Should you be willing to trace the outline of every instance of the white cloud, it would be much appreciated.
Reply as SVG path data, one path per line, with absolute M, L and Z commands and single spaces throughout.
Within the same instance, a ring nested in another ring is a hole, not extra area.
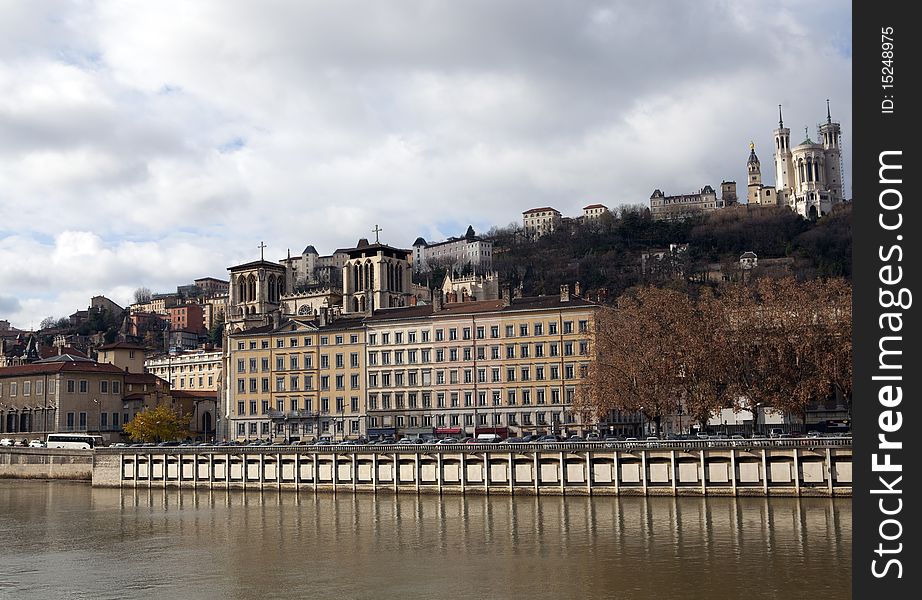
M 785 105 L 786 124 L 796 133 L 822 120 L 826 96 L 843 125 L 847 155 L 851 138 L 850 11 L 837 2 L 737 2 L 653 3 L 585 1 L 554 3 L 472 1 L 463 3 L 271 2 L 201 2 L 6 3 L 0 10 L 0 286 L 6 299 L 0 307 L 17 324 L 83 308 L 92 294 L 122 295 L 139 285 L 165 290 L 199 276 L 224 276 L 226 266 L 256 257 L 256 244 L 265 239 L 274 259 L 313 243 L 322 253 L 352 244 L 379 223 L 385 242 L 406 246 L 419 235 L 432 239 L 518 220 L 523 209 L 545 203 L 572 214 L 588 201 L 613 204 L 645 202 L 655 187 L 677 194 L 729 179 L 744 180 L 749 139 L 753 139 L 770 182 L 771 134 L 779 101 Z

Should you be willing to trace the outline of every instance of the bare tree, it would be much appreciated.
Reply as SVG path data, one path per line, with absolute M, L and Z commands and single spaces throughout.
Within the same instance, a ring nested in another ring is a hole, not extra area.
M 150 289 L 146 287 L 138 287 L 133 294 L 134 300 L 136 304 L 140 304 L 150 302 L 152 295 L 152 293 Z

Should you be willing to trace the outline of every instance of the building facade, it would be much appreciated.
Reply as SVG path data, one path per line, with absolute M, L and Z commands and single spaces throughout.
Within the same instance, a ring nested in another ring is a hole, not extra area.
M 659 189 L 654 190 L 650 198 L 650 208 L 652 217 L 656 219 L 677 220 L 699 215 L 716 210 L 724 206 L 723 197 L 719 199 L 712 186 L 706 185 L 698 193 L 671 196 L 667 196 Z
M 433 267 L 445 267 L 459 271 L 468 266 L 478 273 L 492 270 L 493 243 L 473 234 L 472 228 L 469 235 L 459 238 L 451 238 L 445 241 L 433 243 L 429 243 L 422 237 L 417 238 L 413 245 L 413 270 L 417 273 L 429 272 Z
M 228 387 L 226 393 L 227 436 L 233 439 L 302 439 L 328 436 L 334 438 L 393 435 L 460 435 L 491 431 L 509 435 L 534 431 L 575 432 L 581 428 L 570 410 L 579 380 L 588 368 L 595 305 L 570 295 L 568 287 L 560 296 L 477 301 L 387 308 L 328 321 L 326 313 L 310 319 L 292 316 L 279 323 L 230 333 L 227 338 Z
M 0 434 L 15 434 L 32 439 L 45 437 L 48 433 L 67 432 L 90 432 L 101 435 L 109 442 L 120 439 L 122 425 L 134 416 L 125 409 L 124 394 L 125 371 L 114 365 L 95 362 L 87 358 L 65 354 L 29 364 L 0 369 Z
M 559 211 L 551 207 L 542 207 L 540 208 L 534 208 L 523 212 L 523 228 L 526 236 L 534 238 L 540 237 L 552 232 L 558 228 L 560 224 L 562 216 Z

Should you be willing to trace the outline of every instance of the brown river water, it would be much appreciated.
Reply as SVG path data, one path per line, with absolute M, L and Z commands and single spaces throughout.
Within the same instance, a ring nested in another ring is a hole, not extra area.
M 86 483 L 0 480 L 0 599 L 171 598 L 263 599 L 272 598 L 530 599 L 771 598 L 825 600 L 850 598 L 852 507 L 850 499 L 790 498 L 497 497 L 285 492 L 93 489 Z

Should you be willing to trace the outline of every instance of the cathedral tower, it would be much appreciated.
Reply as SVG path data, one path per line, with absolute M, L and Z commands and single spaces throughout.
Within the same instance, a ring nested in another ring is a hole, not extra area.
M 343 267 L 343 313 L 369 313 L 379 309 L 407 306 L 411 295 L 412 271 L 409 261 L 411 251 L 394 248 L 380 243 L 370 244 L 363 238 L 354 249 L 348 250 L 348 259 Z

